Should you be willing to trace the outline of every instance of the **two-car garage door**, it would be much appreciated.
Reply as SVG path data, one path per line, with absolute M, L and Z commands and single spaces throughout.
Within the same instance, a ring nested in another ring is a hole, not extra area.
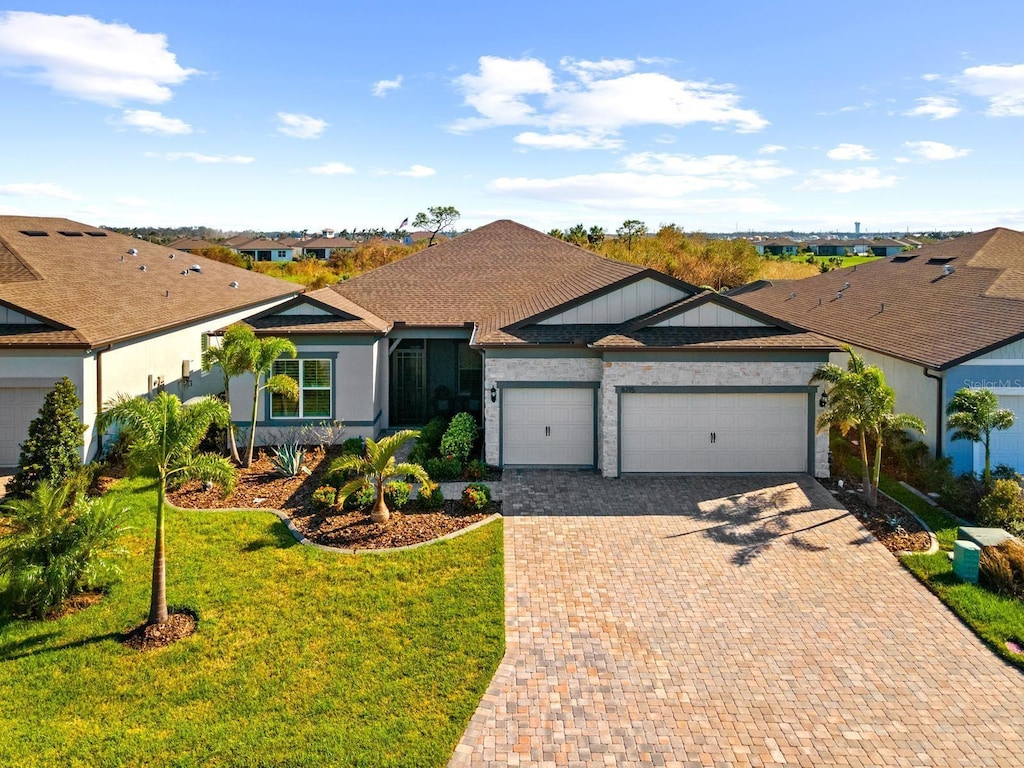
M 806 393 L 668 392 L 621 393 L 621 472 L 671 473 L 676 472 L 804 472 L 808 470 L 808 397 Z

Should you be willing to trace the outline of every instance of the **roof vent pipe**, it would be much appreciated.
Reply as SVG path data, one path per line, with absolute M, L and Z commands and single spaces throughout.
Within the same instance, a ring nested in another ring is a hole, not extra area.
M 138 255 L 138 251 L 136 248 L 132 248 L 128 250 L 128 254 L 132 256 L 134 256 Z
M 949 276 L 955 272 L 955 267 L 949 264 L 943 265 L 943 276 Z
M 147 269 L 146 265 L 140 265 L 139 268 L 140 271 L 145 272 Z

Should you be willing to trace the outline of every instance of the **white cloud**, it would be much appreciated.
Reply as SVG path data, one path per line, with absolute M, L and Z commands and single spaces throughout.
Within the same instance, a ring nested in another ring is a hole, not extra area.
M 409 169 L 402 171 L 396 172 L 396 176 L 402 176 L 414 178 L 424 178 L 432 176 L 436 174 L 436 170 L 430 167 L 419 164 L 413 164 Z
M 942 76 L 938 74 L 934 73 L 926 73 L 921 76 L 922 80 L 931 82 L 932 81 L 936 81 L 940 80 Z
M 320 137 L 329 124 L 325 121 L 305 114 L 278 112 L 277 117 L 279 123 L 277 131 L 291 137 L 301 139 L 311 139 Z
M 145 133 L 155 133 L 167 135 L 183 135 L 192 133 L 192 126 L 180 119 L 168 117 L 157 111 L 128 109 L 123 112 L 121 123 L 128 126 L 137 128 Z
M 873 152 L 868 147 L 858 144 L 842 143 L 827 152 L 827 157 L 832 160 L 849 161 L 867 161 L 875 159 Z
M 150 158 L 163 159 L 170 161 L 189 160 L 202 164 L 249 164 L 254 162 L 255 158 L 249 156 L 233 155 L 235 156 L 223 155 L 210 155 L 188 151 L 186 152 L 168 152 L 164 153 L 146 152 L 145 156 Z
M 167 49 L 167 37 L 162 34 L 142 33 L 125 24 L 103 22 L 85 15 L 60 16 L 31 12 L 10 11 L 0 14 L 0 68 L 26 73 L 28 77 L 57 91 L 90 101 L 116 106 L 125 101 L 165 102 L 173 96 L 170 86 L 179 85 L 199 71 L 179 66 L 175 55 Z
M 767 144 L 758 149 L 758 153 L 767 155 L 776 154 L 783 151 L 787 151 L 787 147 L 777 144 Z
M 81 196 L 50 182 L 40 183 L 13 183 L 0 185 L 0 195 L 16 197 L 45 197 L 68 200 L 81 200 Z
M 376 82 L 373 88 L 373 95 L 380 97 L 385 97 L 389 91 L 399 89 L 403 81 L 403 77 L 400 73 L 394 80 L 383 79 Z
M 984 65 L 965 69 L 957 80 L 962 88 L 973 95 L 988 99 L 989 103 L 987 114 L 995 117 L 1024 116 L 1024 63 L 1014 65 Z
M 574 150 L 597 149 L 617 149 L 623 145 L 623 140 L 611 138 L 603 134 L 582 134 L 570 133 L 560 134 L 556 133 L 548 134 L 542 134 L 530 131 L 518 134 L 514 139 L 516 143 L 538 149 L 553 149 Z
M 798 186 L 797 190 L 826 191 L 846 193 L 868 189 L 875 189 L 892 187 L 897 184 L 899 177 L 883 174 L 878 168 L 857 168 L 859 169 L 836 172 L 821 170 L 811 171 L 807 179 Z
M 338 162 L 327 162 L 321 165 L 308 168 L 309 172 L 320 175 L 333 175 L 352 174 L 356 172 L 354 168 L 344 163 Z
M 912 141 L 903 143 L 905 147 L 913 154 L 923 159 L 932 161 L 956 159 L 967 155 L 972 151 L 968 149 L 958 148 L 940 142 L 930 141 Z
M 623 164 L 630 171 L 678 176 L 701 177 L 712 180 L 719 185 L 735 189 L 747 189 L 753 186 L 752 180 L 760 181 L 771 180 L 793 175 L 793 170 L 778 165 L 775 160 L 746 160 L 734 155 L 711 155 L 700 157 L 682 154 L 642 152 L 629 155 L 623 158 Z
M 740 107 L 734 86 L 675 79 L 656 72 L 633 72 L 634 63 L 623 59 L 594 61 L 562 60 L 562 64 L 569 77 L 562 80 L 541 60 L 529 58 L 516 60 L 484 55 L 479 61 L 479 74 L 464 74 L 455 80 L 456 87 L 463 93 L 466 105 L 474 108 L 479 115 L 458 120 L 450 126 L 450 131 L 461 132 L 490 127 L 515 125 L 545 127 L 557 136 L 613 137 L 624 127 L 638 125 L 659 125 L 676 127 L 703 122 L 721 126 L 733 125 L 740 132 L 755 132 L 769 124 L 757 111 Z M 579 144 L 578 140 L 562 140 L 569 144 Z M 526 140 L 539 141 L 531 133 Z
M 934 120 L 947 119 L 957 115 L 961 110 L 956 98 L 941 96 L 930 96 L 917 99 L 919 105 L 903 114 L 907 116 L 925 116 L 930 117 Z

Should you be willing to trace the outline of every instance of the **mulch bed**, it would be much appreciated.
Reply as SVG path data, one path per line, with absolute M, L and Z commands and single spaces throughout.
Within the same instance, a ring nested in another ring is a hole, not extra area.
M 217 489 L 206 489 L 201 482 L 192 482 L 168 493 L 168 500 L 179 507 L 197 509 L 263 508 L 283 511 L 307 539 L 316 543 L 348 549 L 383 549 L 426 542 L 466 527 L 500 510 L 500 501 L 481 512 L 465 513 L 458 500 L 446 500 L 444 510 L 419 510 L 416 500 L 411 500 L 403 512 L 392 511 L 391 519 L 382 525 L 370 522 L 368 511 L 343 511 L 324 513 L 316 510 L 311 497 L 316 488 L 324 484 L 328 466 L 338 454 L 337 448 L 327 452 L 308 452 L 303 465 L 310 471 L 293 478 L 276 476 L 270 457 L 259 452 L 251 467 L 239 469 L 237 483 L 231 495 L 223 499 Z M 413 487 L 414 498 L 417 486 Z
M 173 612 L 169 612 L 168 619 L 165 623 L 154 625 L 141 625 L 123 635 L 120 641 L 125 645 L 136 650 L 144 651 L 165 647 L 189 636 L 195 632 L 198 622 L 195 614 L 190 611 L 183 609 Z
M 860 479 L 843 478 L 844 487 L 840 489 L 839 482 L 840 478 L 834 477 L 823 482 L 824 486 L 835 493 L 837 500 L 851 512 L 882 544 L 895 553 L 927 551 L 931 545 L 931 538 L 916 517 L 909 513 L 899 504 L 879 493 L 877 507 L 871 508 L 864 501 L 859 491 Z

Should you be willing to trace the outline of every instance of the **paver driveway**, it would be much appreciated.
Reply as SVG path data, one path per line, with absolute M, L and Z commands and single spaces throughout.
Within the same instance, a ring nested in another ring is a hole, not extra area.
M 507 654 L 452 760 L 451 766 L 518 765 L 571 766 L 615 765 L 718 766 L 775 765 L 1024 766 L 1024 676 L 998 659 L 908 573 L 818 484 L 806 477 L 659 477 L 606 480 L 584 472 L 507 472 L 504 481 Z

